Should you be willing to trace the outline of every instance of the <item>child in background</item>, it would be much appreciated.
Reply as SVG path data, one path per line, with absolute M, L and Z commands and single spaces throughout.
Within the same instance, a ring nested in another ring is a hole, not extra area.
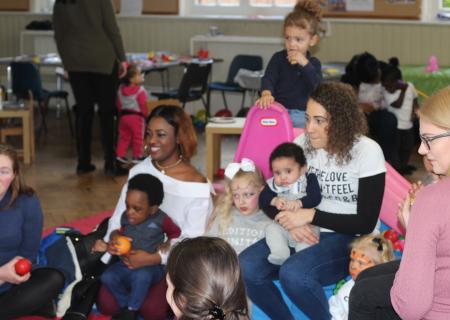
M 381 72 L 379 62 L 373 55 L 365 51 L 364 53 L 360 54 L 356 64 L 357 77 L 359 82 L 358 89 L 358 101 L 360 106 L 366 114 L 369 114 L 376 110 L 382 109 L 384 105 L 383 100 L 382 87 L 380 81 Z
M 414 131 L 413 126 L 413 121 L 416 115 L 416 111 L 419 108 L 416 91 L 412 83 L 402 81 L 402 75 L 398 65 L 398 59 L 391 58 L 389 64 L 383 69 L 381 81 L 382 81 L 384 100 L 389 111 L 395 115 L 397 119 L 397 126 L 394 138 L 394 146 L 392 156 L 392 163 L 395 169 L 401 174 L 409 174 L 416 168 L 408 164 L 411 153 L 415 143 Z
M 271 221 L 259 208 L 258 203 L 258 199 L 265 182 L 262 174 L 255 165 L 252 160 L 244 158 L 240 163 L 232 163 L 228 165 L 225 171 L 225 175 L 229 180 L 225 188 L 225 193 L 221 196 L 213 213 L 213 221 L 205 235 L 220 237 L 227 241 L 235 250 L 237 254 L 264 237 L 264 232 L 265 228 Z
M 240 320 L 249 320 L 245 286 L 242 277 L 238 259 L 234 250 L 225 240 L 214 237 L 198 237 L 184 240 L 174 247 L 169 256 L 167 266 L 167 282 L 168 286 L 166 298 L 175 315 L 176 319 Z
M 307 173 L 307 165 L 305 156 L 301 147 L 294 143 L 283 143 L 276 147 L 272 152 L 270 156 L 270 168 L 274 176 L 266 181 L 267 183 L 260 195 L 259 202 L 261 208 L 272 220 L 281 211 L 294 211 L 300 208 L 315 208 L 321 201 L 321 190 L 315 173 Z M 290 255 L 290 247 L 294 247 L 297 252 L 310 246 L 304 242 L 297 242 L 290 236 L 289 232 L 276 222 L 272 222 L 266 228 L 266 241 L 270 251 L 268 261 L 274 264 L 281 265 Z M 318 235 L 319 233 L 319 228 L 315 228 Z
M 132 150 L 132 163 L 136 164 L 143 158 L 143 144 L 145 125 L 145 121 L 148 114 L 147 103 L 148 98 L 146 90 L 142 85 L 144 78 L 139 67 L 132 63 L 128 68 L 122 84 L 119 86 L 117 102 L 117 106 L 119 114 L 119 134 L 116 153 L 116 160 L 119 168 L 129 163 L 126 157 L 127 149 L 131 144 Z
M 160 264 L 148 265 L 135 269 L 131 267 L 128 261 L 128 256 L 139 250 L 144 250 L 152 254 L 164 247 L 166 251 L 170 246 L 170 240 L 178 238 L 181 232 L 178 226 L 159 208 L 164 196 L 163 186 L 159 179 L 149 174 L 138 174 L 129 180 L 126 201 L 126 210 L 121 219 L 121 229 L 113 231 L 110 236 L 111 241 L 107 244 L 102 240 L 96 241 L 93 251 L 107 251 L 113 255 L 120 255 L 117 246 L 117 239 L 121 234 L 132 239 L 132 251 L 119 257 L 122 259 L 110 266 L 101 276 L 101 280 L 118 302 L 121 312 L 113 319 L 137 319 L 138 311 L 141 307 L 150 287 L 162 279 L 165 273 L 164 267 Z M 165 235 L 168 240 L 164 242 Z
M 380 62 L 371 54 L 366 52 L 360 55 L 356 63 L 356 67 L 357 77 L 360 81 L 358 89 L 358 102 L 361 108 L 366 114 L 369 126 L 370 134 L 377 142 L 382 149 L 386 161 L 392 163 L 393 152 L 394 146 L 393 139 L 397 125 L 397 121 L 395 116 L 387 110 L 383 97 L 383 89 L 380 81 L 381 77 L 381 71 Z
M 350 256 L 349 272 L 352 279 L 347 282 L 329 299 L 330 313 L 332 317 L 332 320 L 347 320 L 349 311 L 348 302 L 350 292 L 359 273 L 373 266 L 394 260 L 394 255 L 390 241 L 387 240 L 379 236 L 367 235 L 355 239 L 350 246 L 351 251 Z
M 284 31 L 285 45 L 286 49 L 275 53 L 272 57 L 265 71 L 261 86 L 261 98 L 256 102 L 262 108 L 267 108 L 275 101 L 286 107 L 293 121 L 294 127 L 305 127 L 305 115 L 306 103 L 311 92 L 315 89 L 322 79 L 321 64 L 317 58 L 311 56 L 308 50 L 318 43 L 321 29 L 320 23 L 322 18 L 321 8 L 319 2 L 314 0 L 300 0 L 295 6 L 293 11 L 287 15 L 284 21 Z

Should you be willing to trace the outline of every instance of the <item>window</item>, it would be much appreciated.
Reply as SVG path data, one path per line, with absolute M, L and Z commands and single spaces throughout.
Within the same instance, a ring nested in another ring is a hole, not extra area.
M 239 6 L 239 0 L 196 0 L 196 5 L 199 6 Z
M 450 0 L 439 0 L 439 10 L 446 11 L 450 11 Z
M 295 5 L 296 1 L 297 0 L 249 0 L 251 6 L 258 7 L 256 6 L 276 7 L 292 7 Z
M 297 0 L 185 0 L 185 14 L 188 15 L 236 15 L 240 16 L 244 15 L 251 16 L 261 15 L 270 16 L 283 16 L 289 12 L 295 4 Z
M 241 2 L 249 1 L 250 6 L 257 7 L 273 7 L 271 6 L 282 7 L 287 6 L 291 7 L 295 4 L 296 0 L 245 0 Z M 241 1 L 239 0 L 196 0 L 196 5 L 203 6 L 239 6 Z
M 52 13 L 55 0 L 33 0 L 29 2 L 32 4 L 32 8 L 31 10 L 32 12 L 41 13 Z

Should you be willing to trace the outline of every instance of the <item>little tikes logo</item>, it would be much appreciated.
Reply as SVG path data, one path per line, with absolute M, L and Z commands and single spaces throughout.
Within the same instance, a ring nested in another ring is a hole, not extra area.
M 273 118 L 261 118 L 260 120 L 260 124 L 263 126 L 276 126 L 278 122 L 277 119 Z

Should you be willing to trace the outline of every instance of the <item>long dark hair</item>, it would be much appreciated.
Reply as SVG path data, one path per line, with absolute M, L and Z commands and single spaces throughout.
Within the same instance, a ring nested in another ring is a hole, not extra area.
M 225 240 L 214 237 L 198 237 L 184 240 L 173 248 L 168 259 L 167 273 L 174 287 L 173 300 L 182 314 L 180 320 L 196 320 L 200 319 L 209 320 L 249 320 L 245 288 L 241 273 L 238 259 L 234 250 Z

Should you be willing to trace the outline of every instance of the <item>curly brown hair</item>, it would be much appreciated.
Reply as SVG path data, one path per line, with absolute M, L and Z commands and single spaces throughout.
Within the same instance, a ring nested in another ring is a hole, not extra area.
M 341 165 L 353 159 L 350 151 L 358 138 L 367 133 L 367 123 L 364 115 L 358 106 L 356 94 L 350 85 L 333 81 L 326 81 L 321 83 L 311 95 L 310 98 L 320 104 L 327 112 L 329 116 L 328 135 L 328 143 L 326 149 L 330 157 L 335 155 L 337 164 Z M 314 150 L 308 141 L 306 152 L 310 152 Z
M 319 35 L 323 30 L 321 24 L 322 18 L 322 14 L 321 1 L 313 0 L 299 0 L 292 11 L 285 17 L 284 22 L 283 28 L 285 29 L 289 26 L 295 26 L 304 29 L 308 30 L 311 35 Z

